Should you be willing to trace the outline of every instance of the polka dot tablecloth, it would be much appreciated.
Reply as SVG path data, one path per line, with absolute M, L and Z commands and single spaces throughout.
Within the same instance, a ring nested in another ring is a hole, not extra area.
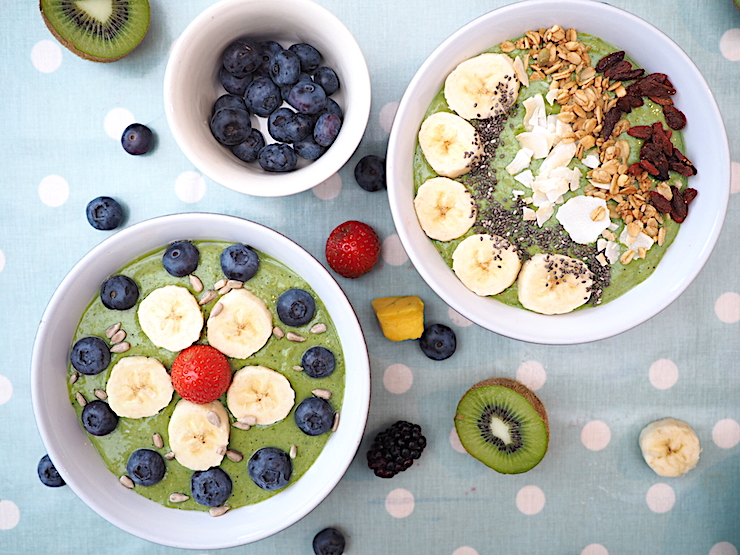
M 325 501 L 301 521 L 273 537 L 228 552 L 253 554 L 310 553 L 313 535 L 326 526 L 337 526 L 347 536 L 347 555 L 425 553 L 443 555 L 531 554 L 615 555 L 624 553 L 737 555 L 740 544 L 740 260 L 738 256 L 740 171 L 740 13 L 729 0 L 703 2 L 615 0 L 609 2 L 644 18 L 675 40 L 696 62 L 716 96 L 729 133 L 732 158 L 732 192 L 727 219 L 715 252 L 697 279 L 675 303 L 649 321 L 617 337 L 585 345 L 550 347 L 509 340 L 480 328 L 443 304 L 414 271 L 394 229 L 385 192 L 368 194 L 355 184 L 352 169 L 361 156 L 385 153 L 390 126 L 406 85 L 428 54 L 456 29 L 507 0 L 470 0 L 466 2 L 319 0 L 349 26 L 366 54 L 373 85 L 373 102 L 368 129 L 356 153 L 340 172 L 312 190 L 289 198 L 248 198 L 217 185 L 195 169 L 175 144 L 165 119 L 161 89 L 169 48 L 190 20 L 211 4 L 211 0 L 152 1 L 153 22 L 146 40 L 130 57 L 111 65 L 81 60 L 60 46 L 44 27 L 35 2 L 5 2 L 0 20 L 1 121 L 0 272 L 0 554 L 50 553 L 145 554 L 178 552 L 131 536 L 96 515 L 67 488 L 45 488 L 36 477 L 36 465 L 46 451 L 35 428 L 30 397 L 30 359 L 37 324 L 55 287 L 78 259 L 111 233 L 92 230 L 83 215 L 87 202 L 98 195 L 111 195 L 124 203 L 128 225 L 162 214 L 190 211 L 220 212 L 258 221 L 287 235 L 323 261 L 323 245 L 330 231 L 344 220 L 357 219 L 372 225 L 382 238 L 382 259 L 373 272 L 358 280 L 339 279 L 358 314 L 369 344 L 373 392 L 366 437 L 346 475 Z M 516 378 L 535 390 L 549 410 L 552 442 L 543 463 L 524 475 L 501 476 L 465 454 L 451 421 L 458 400 L 471 384 L 494 375 Z M 369 303 L 379 296 L 418 294 L 426 303 L 426 320 L 451 325 L 459 340 L 458 352 L 446 362 L 429 361 L 414 342 L 390 343 L 381 334 Z M 698 466 L 682 479 L 661 478 L 643 463 L 636 440 L 649 421 L 669 416 L 685 420 L 696 430 L 703 449 Z M 400 418 L 421 424 L 429 445 L 411 469 L 388 481 L 376 477 L 365 467 L 365 453 L 374 434 Z M 154 152 L 140 158 L 125 154 L 118 143 L 123 128 L 134 120 L 152 127 L 158 139 Z

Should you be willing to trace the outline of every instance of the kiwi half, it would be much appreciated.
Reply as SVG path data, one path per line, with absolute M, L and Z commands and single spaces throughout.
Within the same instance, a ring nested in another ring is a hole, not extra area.
M 536 395 L 520 382 L 505 378 L 493 378 L 478 383 L 467 391 L 457 406 L 454 422 L 459 439 L 469 454 L 500 473 L 511 474 L 526 472 L 538 464 L 544 457 L 548 447 L 549 435 L 549 425 L 545 407 Z
M 113 62 L 125 57 L 140 43 L 148 31 L 150 19 L 150 8 L 148 0 L 40 0 L 40 10 L 45 23 L 53 35 L 68 49 L 82 58 L 98 62 Z

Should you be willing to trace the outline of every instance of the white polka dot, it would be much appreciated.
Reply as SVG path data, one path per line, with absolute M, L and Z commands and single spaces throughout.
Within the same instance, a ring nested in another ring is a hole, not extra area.
M 609 555 L 608 551 L 603 545 L 597 544 L 591 544 L 582 549 L 581 555 Z
M 672 487 L 664 483 L 658 483 L 649 488 L 646 497 L 646 501 L 649 508 L 656 513 L 664 513 L 670 511 L 674 506 L 676 499 L 675 493 Z
M 588 423 L 584 426 L 581 432 L 581 440 L 584 446 L 591 451 L 600 451 L 607 447 L 611 438 L 611 431 L 607 424 L 601 421 L 596 420 Z
M 10 500 L 0 500 L 0 530 L 9 530 L 15 527 L 20 522 L 20 512 L 18 506 Z
M 448 316 L 451 322 L 455 325 L 461 327 L 466 327 L 470 326 L 474 323 L 462 315 L 458 312 L 452 308 L 448 308 Z
M 385 239 L 382 244 L 381 254 L 384 261 L 393 266 L 398 266 L 402 265 L 408 261 L 408 256 L 405 251 L 398 235 L 396 234 L 392 234 Z
M 175 184 L 175 193 L 180 200 L 187 203 L 195 203 L 201 200 L 205 194 L 206 190 L 206 184 L 202 175 L 194 171 L 185 171 L 177 177 Z
M 458 548 L 454 551 L 452 555 L 479 555 L 477 551 L 473 548 L 468 546 L 463 546 Z
M 729 449 L 735 447 L 740 441 L 740 425 L 736 420 L 730 419 L 723 419 L 716 423 L 712 431 L 712 439 L 717 446 L 724 449 Z
M 396 518 L 404 518 L 410 515 L 413 511 L 415 507 L 415 500 L 413 494 L 409 491 L 403 488 L 399 488 L 391 491 L 387 496 L 385 502 L 385 508 L 390 515 Z
M 734 28 L 725 32 L 720 39 L 720 50 L 725 58 L 731 61 L 740 61 L 740 29 Z
M 538 486 L 525 486 L 516 494 L 516 506 L 523 514 L 530 515 L 534 515 L 540 512 L 544 508 L 545 502 L 545 494 Z
M 712 546 L 709 552 L 709 555 L 738 555 L 738 551 L 736 547 L 732 543 L 726 542 L 719 542 Z
M 313 194 L 318 198 L 322 200 L 330 200 L 338 196 L 342 190 L 343 184 L 342 179 L 338 173 L 333 175 L 323 182 L 319 184 L 312 189 Z
M 465 449 L 460 440 L 455 427 L 453 426 L 450 433 L 449 437 L 449 441 L 451 446 L 456 452 L 463 453 L 467 453 L 466 449 Z
M 387 132 L 390 132 L 399 104 L 398 102 L 390 102 L 383 107 L 380 112 L 379 117 L 379 121 L 381 128 Z
M 31 52 L 31 59 L 32 63 L 37 70 L 43 73 L 49 73 L 53 72 L 59 68 L 62 62 L 62 51 L 59 45 L 55 42 L 51 40 L 42 40 L 35 44 Z
M 384 371 L 383 382 L 385 387 L 390 393 L 399 394 L 407 392 L 411 387 L 413 383 L 413 374 L 409 367 L 403 364 L 392 364 Z
M 652 385 L 656 388 L 662 390 L 668 389 L 674 385 L 678 379 L 678 369 L 675 363 L 668 359 L 659 359 L 652 364 L 649 369 L 649 379 Z
M 132 113 L 128 110 L 124 108 L 114 108 L 104 117 L 104 128 L 107 135 L 113 139 L 120 141 L 123 131 L 131 124 L 136 122 L 136 121 Z
M 68 200 L 69 194 L 69 186 L 66 180 L 60 176 L 56 175 L 50 175 L 43 178 L 39 185 L 38 192 L 40 198 L 43 203 L 51 207 L 58 207 L 62 205 Z
M 517 380 L 534 391 L 539 389 L 546 383 L 546 371 L 542 364 L 536 361 L 527 361 L 522 363 L 517 370 Z
M 9 401 L 12 396 L 13 392 L 13 387 L 11 381 L 5 376 L 0 374 L 0 405 L 2 405 Z
M 732 162 L 731 165 L 731 193 L 736 193 L 740 192 L 740 163 Z
M 6 260 L 5 254 L 4 254 L 2 250 L 0 250 L 0 272 L 2 272 L 5 266 Z
M 715 303 L 715 312 L 720 321 L 730 324 L 740 321 L 740 295 L 733 292 L 727 292 L 720 296 Z

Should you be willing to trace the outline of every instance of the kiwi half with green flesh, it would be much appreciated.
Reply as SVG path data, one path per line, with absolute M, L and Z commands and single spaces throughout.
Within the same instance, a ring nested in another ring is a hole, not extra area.
M 478 383 L 468 390 L 459 402 L 454 420 L 456 430 L 462 444 L 469 454 L 500 473 L 513 474 L 525 472 L 531 469 L 541 461 L 547 451 L 549 438 L 549 425 L 545 407 L 536 395 L 520 382 L 505 378 L 493 378 Z
M 53 35 L 68 49 L 82 58 L 98 62 L 113 62 L 125 57 L 140 43 L 148 31 L 150 19 L 150 8 L 148 0 L 40 0 L 40 10 L 45 23 Z

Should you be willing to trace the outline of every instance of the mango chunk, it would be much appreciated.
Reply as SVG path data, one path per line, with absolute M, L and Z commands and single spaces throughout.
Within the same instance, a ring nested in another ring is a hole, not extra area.
M 424 331 L 424 304 L 418 296 L 402 296 L 398 297 L 388 297 L 372 300 L 372 305 L 384 336 L 391 341 L 401 341 L 409 339 L 418 339 Z

